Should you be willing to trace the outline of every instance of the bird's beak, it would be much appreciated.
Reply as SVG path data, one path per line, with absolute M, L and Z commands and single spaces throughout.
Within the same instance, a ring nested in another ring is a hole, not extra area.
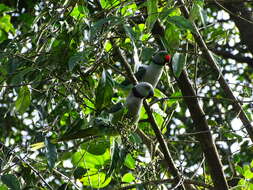
M 145 98 L 148 99 L 154 96 L 154 91 L 152 89 L 149 93 L 149 95 Z

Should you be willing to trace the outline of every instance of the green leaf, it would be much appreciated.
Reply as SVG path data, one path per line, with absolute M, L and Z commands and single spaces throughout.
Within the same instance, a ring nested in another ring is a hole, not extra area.
M 96 91 L 95 95 L 96 97 L 95 102 L 95 106 L 97 110 L 101 110 L 105 107 L 111 104 L 111 99 L 113 95 L 113 81 L 110 75 L 107 71 L 103 70 L 102 75 L 97 88 Z
M 135 178 L 132 173 L 128 173 L 124 174 L 124 176 L 122 178 L 122 182 L 130 183 L 134 181 L 135 179 Z
M 20 190 L 20 184 L 16 176 L 12 174 L 5 174 L 7 175 L 2 175 L 1 178 L 2 182 L 9 188 L 11 189 L 9 190 Z
M 14 32 L 15 30 L 13 26 L 10 21 L 11 21 L 11 17 L 10 15 L 6 15 L 1 17 L 0 18 L 0 29 L 1 29 L 8 33 L 10 31 Z
M 189 18 L 191 21 L 200 20 L 205 27 L 206 25 L 206 23 L 204 17 L 205 17 L 204 14 L 203 5 L 204 7 L 204 2 L 200 0 L 195 0 L 193 3 L 192 9 L 191 9 Z
M 85 169 L 82 167 L 77 167 L 74 171 L 73 175 L 75 179 L 80 179 L 87 173 L 87 169 Z
M 176 98 L 172 98 L 175 97 L 182 97 L 182 93 L 180 92 L 174 92 L 171 96 L 170 95 L 171 99 L 168 99 L 167 104 L 168 107 L 170 107 L 174 104 L 178 102 L 180 99 Z
M 85 150 L 77 151 L 79 152 L 74 153 L 71 159 L 72 164 L 76 166 L 85 168 L 86 169 L 102 168 L 110 159 L 110 153 L 108 149 L 107 149 L 105 153 L 102 155 L 95 155 L 90 153 Z
M 110 143 L 104 139 L 99 140 L 101 141 L 98 140 L 83 144 L 82 147 L 82 148 L 86 150 L 90 153 L 94 155 L 103 155 L 110 146 Z
M 0 184 L 0 190 L 8 190 L 8 187 L 6 185 L 2 184 Z
M 4 31 L 0 29 L 0 43 L 1 43 L 7 39 L 8 39 L 8 37 L 5 31 Z
M 104 9 L 109 9 L 116 6 L 118 3 L 119 5 L 119 1 L 117 0 L 100 0 L 101 7 Z
M 46 150 L 46 155 L 47 161 L 49 168 L 49 169 L 53 169 L 58 156 L 57 157 L 57 152 L 56 145 L 50 142 L 50 139 L 46 138 L 45 140 Z
M 20 88 L 18 95 L 18 97 L 15 103 L 16 110 L 21 114 L 23 114 L 30 105 L 31 101 L 31 97 L 29 89 L 27 86 L 24 86 Z
M 135 34 L 135 33 L 132 28 L 133 27 L 131 27 L 127 25 L 123 25 L 124 29 L 126 33 L 130 38 L 132 43 L 136 41 Z
M 158 17 L 158 13 L 157 0 L 148 0 L 147 3 L 148 19 L 147 17 L 146 24 L 148 32 L 150 32 L 152 30 L 153 26 L 155 23 Z
M 124 16 L 128 16 L 132 15 L 136 12 L 137 8 L 136 4 L 134 3 L 130 4 L 129 4 L 121 8 L 121 14 Z
M 7 12 L 12 10 L 12 9 L 4 4 L 0 3 L 0 13 L 2 13 Z
M 97 170 L 96 170 L 92 169 L 94 170 L 89 170 L 84 177 L 79 180 L 83 183 L 84 186 L 89 186 L 93 188 L 103 188 L 107 186 L 111 181 L 111 177 L 106 178 L 106 174 L 102 172 L 100 172 Z
M 250 167 L 253 168 L 253 159 L 250 164 Z
M 171 8 L 165 7 L 163 9 L 159 14 L 159 18 L 162 20 L 167 20 L 167 17 L 170 16 L 170 12 L 171 13 L 177 8 L 173 7 Z
M 32 67 L 26 67 L 26 69 L 20 70 L 17 69 L 17 65 L 20 63 L 16 63 L 11 66 L 14 68 L 10 68 L 9 73 L 9 74 L 13 72 L 14 72 L 18 73 L 14 75 L 11 80 L 11 84 L 14 85 L 18 85 L 22 83 L 22 81 L 24 81 L 25 76 L 26 76 L 30 73 L 34 71 L 34 68 Z
M 203 25 L 206 26 L 205 16 L 203 7 L 204 5 L 204 1 L 200 0 L 195 0 L 193 3 L 192 9 L 191 9 L 189 18 L 191 21 L 200 20 Z
M 168 20 L 167 21 L 174 24 L 178 27 L 182 29 L 190 30 L 191 32 L 195 32 L 195 30 L 191 22 L 184 17 L 182 16 L 175 16 L 168 18 Z
M 88 11 L 87 7 L 79 5 L 76 5 L 72 11 L 70 15 L 71 16 L 76 19 L 79 19 L 84 18 L 88 16 L 89 10 Z
M 107 40 L 104 46 L 105 51 L 108 52 L 112 49 L 112 44 L 108 41 Z
M 218 126 L 218 123 L 216 121 L 209 119 L 207 121 L 209 126 L 216 127 Z
M 129 168 L 131 169 L 135 169 L 136 163 L 135 159 L 130 155 L 132 154 L 127 154 L 126 159 L 125 157 L 124 165 Z
M 244 172 L 244 177 L 247 179 L 252 179 L 253 177 L 253 172 L 252 172 L 249 170 L 248 170 Z
M 250 179 L 253 178 L 253 172 L 251 172 L 251 169 L 249 165 L 244 165 L 243 168 L 243 175 L 246 179 Z
M 87 61 L 85 56 L 84 53 L 85 52 L 79 52 L 69 58 L 68 62 L 69 70 L 72 71 L 74 70 L 72 69 L 74 69 L 76 65 L 78 65 Z
M 109 176 L 115 171 L 119 172 L 119 170 L 123 165 L 126 154 L 126 152 L 123 146 L 119 146 L 121 145 L 119 144 L 121 140 L 120 138 L 113 138 L 113 141 L 111 149 L 112 159 L 111 158 L 110 168 L 108 172 L 107 171 L 107 175 L 109 175 Z
M 151 60 L 153 55 L 154 55 L 155 51 L 154 48 L 144 48 L 141 52 L 141 61 L 143 62 L 150 61 Z M 156 88 L 155 89 L 156 91 Z
M 242 168 L 238 165 L 237 166 L 236 164 L 235 169 L 239 174 L 243 175 L 244 172 Z
M 21 22 L 24 22 L 27 27 L 28 28 L 32 26 L 30 25 L 32 25 L 35 18 L 34 16 L 28 13 L 24 13 L 20 15 L 19 19 L 23 21 Z
M 163 41 L 167 49 L 168 49 L 173 52 L 173 50 L 178 48 L 180 44 L 180 37 L 181 33 L 179 29 L 174 25 L 169 23 L 166 25 L 165 34 Z
M 174 75 L 178 78 L 180 75 L 185 66 L 187 57 L 186 54 L 178 53 L 176 53 L 175 55 L 174 53 L 172 66 Z

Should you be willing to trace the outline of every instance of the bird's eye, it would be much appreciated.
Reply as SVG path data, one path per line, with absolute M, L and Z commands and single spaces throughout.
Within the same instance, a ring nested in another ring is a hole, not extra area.
M 165 57 L 164 57 L 166 62 L 169 62 L 171 58 L 171 56 L 169 55 L 165 55 Z

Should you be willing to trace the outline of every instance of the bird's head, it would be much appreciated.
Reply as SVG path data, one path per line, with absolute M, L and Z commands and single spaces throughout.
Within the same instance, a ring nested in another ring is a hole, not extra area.
M 163 65 L 162 66 L 171 61 L 171 55 L 169 54 L 165 51 L 161 51 L 157 52 L 152 58 L 152 60 L 155 64 L 159 65 Z
M 136 97 L 141 98 L 150 98 L 154 95 L 154 91 L 153 86 L 149 83 L 145 82 L 141 82 L 137 84 L 132 88 L 133 95 Z

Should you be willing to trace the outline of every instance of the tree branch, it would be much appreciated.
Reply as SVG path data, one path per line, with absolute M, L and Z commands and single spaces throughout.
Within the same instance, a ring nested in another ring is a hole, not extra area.
M 176 77 L 176 80 L 181 91 L 184 97 L 184 100 L 188 107 L 195 126 L 195 131 L 197 132 L 196 136 L 200 142 L 200 144 L 205 155 L 207 162 L 209 166 L 211 176 L 214 183 L 215 188 L 224 190 L 228 190 L 228 187 L 226 179 L 224 173 L 222 169 L 222 165 L 215 145 L 213 141 L 211 133 L 203 111 L 199 104 L 196 93 L 191 83 L 185 70 L 183 70 L 178 80 Z M 164 30 L 163 28 L 158 21 L 154 24 L 156 25 L 160 25 L 160 30 Z M 184 7 L 183 1 L 181 7 Z M 193 98 L 188 98 L 190 97 L 195 97 Z M 165 36 L 160 36 L 163 37 Z
M 215 71 L 215 72 L 219 74 L 219 78 L 218 79 L 220 85 L 224 91 L 228 98 L 232 99 L 236 100 L 235 101 L 233 105 L 234 109 L 239 113 L 239 117 L 246 129 L 252 142 L 253 142 L 253 127 L 245 112 L 244 111 L 234 95 L 222 73 L 216 63 L 215 59 L 210 51 L 206 45 L 206 44 L 201 35 L 195 23 L 192 23 L 195 31 L 195 32 L 191 34 L 193 35 L 196 42 L 203 52 L 203 57 L 205 57 L 207 61 L 208 60 L 210 65 Z M 180 8 L 184 16 L 187 18 L 189 17 L 189 12 L 187 8 L 188 7 L 185 7 L 183 0 L 179 0 L 180 6 L 181 4 Z
M 137 183 L 123 187 L 122 187 L 117 190 L 125 190 L 134 188 L 141 185 L 145 186 L 146 185 L 154 185 L 152 186 L 166 183 L 172 183 L 176 181 L 173 179 L 164 179 L 162 180 L 154 180 L 141 183 Z M 209 189 L 213 188 L 212 186 L 207 184 L 192 180 L 188 179 L 185 179 L 184 182 L 186 184 L 190 184 L 203 187 L 205 188 L 209 188 Z M 171 189 L 175 189 L 173 188 L 175 187 L 171 188 Z
M 228 58 L 236 60 L 238 62 L 244 63 L 248 63 L 249 66 L 253 68 L 253 59 L 249 57 L 241 56 L 241 54 L 237 53 L 239 54 L 234 55 L 230 52 L 225 50 L 220 50 L 212 48 L 211 51 L 218 55 L 223 57 L 224 58 Z
M 184 190 L 185 188 L 183 183 L 182 177 L 180 173 L 176 167 L 174 163 L 173 159 L 169 151 L 168 147 L 154 118 L 151 111 L 149 106 L 145 99 L 143 102 L 143 104 L 145 109 L 148 115 L 150 124 L 151 124 L 152 128 L 154 131 L 157 139 L 160 145 L 162 153 L 164 154 L 165 161 L 167 165 L 169 170 L 175 178 L 175 180 Z M 118 47 L 117 50 L 122 59 L 123 66 L 124 66 L 129 78 L 132 82 L 133 84 L 137 84 L 138 82 L 132 71 L 130 66 L 127 60 Z

